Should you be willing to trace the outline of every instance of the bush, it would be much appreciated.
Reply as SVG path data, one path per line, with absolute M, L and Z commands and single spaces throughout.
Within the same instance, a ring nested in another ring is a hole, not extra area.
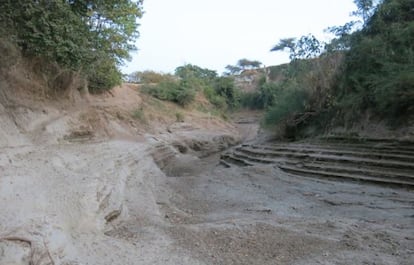
M 338 84 L 336 99 L 342 112 L 346 113 L 349 109 L 353 109 L 356 115 L 352 115 L 355 121 L 361 113 L 368 111 L 380 119 L 384 118 L 393 123 L 397 120 L 402 120 L 410 116 L 414 110 L 412 106 L 414 99 L 413 87 L 414 83 L 414 12 L 414 2 L 410 0 L 390 0 L 382 2 L 373 15 L 362 30 L 351 35 L 350 48 L 346 56 L 343 77 Z M 355 97 L 358 101 L 351 101 Z
M 240 104 L 240 94 L 238 90 L 236 88 L 234 83 L 234 79 L 231 77 L 220 77 L 215 79 L 214 85 L 216 94 L 221 97 L 225 99 L 225 103 L 229 108 L 233 109 L 237 108 Z
M 241 93 L 240 98 L 240 105 L 243 107 L 251 109 L 263 109 L 263 105 L 261 102 L 261 95 L 259 91 L 256 91 L 252 92 L 247 92 Z
M 133 111 L 132 116 L 133 118 L 142 122 L 143 123 L 147 123 L 147 120 L 143 109 L 141 108 L 137 108 L 137 109 Z
M 226 100 L 225 98 L 217 94 L 215 89 L 209 86 L 208 86 L 204 88 L 204 94 L 211 104 L 212 104 L 217 108 L 221 110 L 223 110 L 227 109 L 227 105 Z
M 182 106 L 185 106 L 191 103 L 194 99 L 196 93 L 194 89 L 186 87 L 182 82 L 174 81 L 164 81 L 156 85 L 146 85 L 143 87 L 143 91 L 161 100 L 166 100 L 174 102 Z
M 273 126 L 282 122 L 287 123 L 291 120 L 298 114 L 304 112 L 306 108 L 306 104 L 309 98 L 309 94 L 306 90 L 299 88 L 286 88 L 279 94 L 274 105 L 268 111 L 265 116 L 265 125 L 269 126 Z
M 112 89 L 113 87 L 122 83 L 122 74 L 116 66 L 112 60 L 107 59 L 102 59 L 95 64 L 92 68 L 88 70 L 88 85 L 89 91 L 93 93 L 97 93 Z
M 275 103 L 275 99 L 282 89 L 283 87 L 287 86 L 287 82 L 283 82 L 277 83 L 272 82 L 268 83 L 264 82 L 264 83 L 260 85 L 258 91 L 242 93 L 240 97 L 241 104 L 243 107 L 247 107 L 253 109 L 265 109 L 271 107 Z
M 129 82 L 135 83 L 152 84 L 156 84 L 165 81 L 173 81 L 174 79 L 173 75 L 160 73 L 153 71 L 144 71 L 142 72 L 135 72 L 128 75 L 128 78 Z
M 175 114 L 176 118 L 176 122 L 184 122 L 184 114 L 180 112 L 176 112 Z

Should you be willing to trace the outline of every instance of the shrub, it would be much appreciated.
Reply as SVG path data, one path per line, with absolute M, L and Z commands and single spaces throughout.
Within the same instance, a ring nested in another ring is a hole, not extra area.
M 272 126 L 282 122 L 287 123 L 292 119 L 298 114 L 304 112 L 306 108 L 306 103 L 309 99 L 309 95 L 307 91 L 303 89 L 299 88 L 286 88 L 279 94 L 274 105 L 268 111 L 265 116 L 265 125 Z
M 261 104 L 261 99 L 260 97 L 261 95 L 259 91 L 254 91 L 252 92 L 247 92 L 241 93 L 240 98 L 240 105 L 243 107 L 253 109 L 261 109 L 263 108 L 263 104 Z
M 97 93 L 108 90 L 112 89 L 113 87 L 122 83 L 122 74 L 117 67 L 113 61 L 109 59 L 102 59 L 93 65 L 93 67 L 88 70 L 88 85 L 89 91 L 93 93 Z
M 238 107 L 240 103 L 240 94 L 238 90 L 236 88 L 234 83 L 234 79 L 231 77 L 220 77 L 215 79 L 214 85 L 216 94 L 220 96 L 225 99 L 225 103 L 229 108 L 234 109 Z M 215 100 L 217 100 L 216 97 Z
M 147 121 L 144 111 L 141 106 L 141 108 L 137 108 L 137 109 L 133 111 L 132 116 L 133 118 L 142 122 L 143 123 L 147 123 Z
M 279 83 L 272 82 L 268 83 L 264 83 L 260 85 L 258 91 L 242 93 L 240 97 L 241 105 L 253 109 L 265 109 L 272 106 L 275 102 L 275 99 L 282 89 L 282 88 L 286 86 L 287 82 L 281 82 Z
M 173 75 L 160 73 L 153 71 L 144 71 L 142 72 L 134 72 L 128 75 L 128 78 L 129 82 L 136 83 L 151 84 L 155 84 L 166 81 L 173 81 L 174 79 Z
M 160 83 L 155 85 L 146 85 L 143 87 L 143 91 L 161 100 L 166 100 L 174 102 L 182 106 L 185 106 L 189 104 L 193 101 L 195 97 L 195 93 L 194 89 L 186 87 L 182 82 L 174 81 L 164 81 Z
M 227 109 L 227 105 L 226 100 L 225 98 L 217 94 L 215 89 L 209 86 L 208 86 L 203 90 L 204 94 L 211 104 L 212 104 L 217 108 L 221 110 L 223 110 Z
M 179 112 L 176 112 L 175 114 L 176 118 L 176 122 L 184 122 L 184 117 L 183 113 Z
M 409 117 L 414 111 L 412 104 L 414 97 L 413 87 L 414 83 L 414 15 L 413 11 L 414 5 L 413 0 L 388 0 L 381 3 L 373 15 L 367 22 L 363 29 L 351 35 L 350 42 L 350 48 L 346 55 L 343 77 L 338 83 L 336 99 L 343 113 L 345 113 L 350 109 L 355 109 L 356 119 L 362 112 L 368 111 L 380 119 L 384 118 L 393 123 L 398 120 Z M 352 98 L 358 98 L 358 101 L 351 101 Z

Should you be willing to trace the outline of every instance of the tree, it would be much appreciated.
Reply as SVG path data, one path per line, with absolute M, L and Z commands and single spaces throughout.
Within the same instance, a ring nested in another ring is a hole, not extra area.
M 363 21 L 363 23 L 365 26 L 367 22 L 374 12 L 375 8 L 374 4 L 374 0 L 354 0 L 353 2 L 356 4 L 357 8 L 357 10 L 353 12 L 352 11 L 352 15 L 360 17 L 362 17 Z
M 305 59 L 314 58 L 320 55 L 320 54 L 322 50 L 322 45 L 317 38 L 313 35 L 310 34 L 306 36 L 302 36 L 296 43 L 296 52 L 295 59 L 299 58 L 301 59 Z
M 228 71 L 224 73 L 227 75 L 235 75 L 239 74 L 242 70 L 242 68 L 238 66 L 228 65 L 224 68 Z
M 368 109 L 379 115 L 397 118 L 406 116 L 409 112 L 413 112 L 412 103 L 414 99 L 414 29 L 414 0 L 385 0 L 375 11 L 363 29 L 353 34 L 350 48 L 345 59 L 345 70 L 340 92 L 340 96 L 345 108 L 354 108 L 360 111 Z
M 188 64 L 186 64 L 186 65 L 178 67 L 175 70 L 175 75 L 183 79 L 187 79 L 194 78 L 203 80 L 210 81 L 217 77 L 217 72 L 206 68 L 202 68 L 196 65 Z
M 326 44 L 325 48 L 328 52 L 348 50 L 350 48 L 351 42 L 352 34 L 355 30 L 356 29 L 357 21 L 351 21 L 349 22 L 348 22 L 342 26 L 337 26 L 329 27 L 324 31 L 334 34 L 335 38 L 334 38 L 329 42 L 331 43 Z
M 254 69 L 259 68 L 262 64 L 261 62 L 256 60 L 240 59 L 237 64 L 240 68 L 244 70 L 247 69 Z
M 289 58 L 292 60 L 303 59 L 307 59 L 316 57 L 321 54 L 322 48 L 322 43 L 318 41 L 314 35 L 309 34 L 298 39 L 294 38 L 289 38 L 281 39 L 278 44 L 276 44 L 270 51 L 280 51 L 289 50 Z
M 4 35 L 16 42 L 26 56 L 35 56 L 42 57 L 52 62 L 56 62 L 61 66 L 75 71 L 79 71 L 91 81 L 98 79 L 93 77 L 97 69 L 108 69 L 109 65 L 112 70 L 116 70 L 119 74 L 111 76 L 120 76 L 117 67 L 125 60 L 129 59 L 129 52 L 135 49 L 134 42 L 138 36 L 138 27 L 137 18 L 142 17 L 142 0 L 135 1 L 129 0 L 41 0 L 34 1 L 19 0 L 12 1 L 0 1 L 0 24 Z M 103 61 L 106 67 L 99 67 Z M 122 81 L 119 77 L 118 82 Z
M 224 98 L 228 107 L 233 108 L 237 107 L 239 104 L 239 96 L 236 89 L 234 82 L 234 79 L 231 77 L 220 77 L 216 79 L 215 84 L 214 83 L 216 93 L 220 96 Z
M 285 39 L 280 39 L 278 44 L 277 44 L 270 50 L 271 52 L 276 51 L 283 51 L 286 49 L 288 49 L 290 53 L 290 54 L 295 53 L 296 43 L 296 38 L 283 38 Z

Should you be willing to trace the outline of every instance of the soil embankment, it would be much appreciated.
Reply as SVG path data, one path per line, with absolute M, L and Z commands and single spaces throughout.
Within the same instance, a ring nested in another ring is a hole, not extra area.
M 414 256 L 413 194 L 411 190 L 303 177 L 286 173 L 273 164 L 246 167 L 232 166 L 228 168 L 219 165 L 220 152 L 243 139 L 252 143 L 258 131 L 257 118 L 245 116 L 237 118 L 239 128 L 203 113 L 192 112 L 144 100 L 134 87 L 128 86 L 106 95 L 70 103 L 66 101 L 59 103 L 32 101 L 23 97 L 17 98 L 9 94 L 0 101 L 0 210 L 0 264 L 120 264 L 379 264 L 411 264 Z M 186 122 L 176 122 L 176 111 L 182 112 Z

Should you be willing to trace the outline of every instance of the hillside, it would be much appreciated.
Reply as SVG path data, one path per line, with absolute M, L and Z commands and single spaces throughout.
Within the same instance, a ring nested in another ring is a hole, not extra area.
M 122 83 L 119 67 L 134 49 L 139 19 L 143 13 L 143 1 L 31 1 L 17 0 L 0 2 L 0 177 L 0 265 L 81 265 L 94 264 L 127 265 L 269 265 L 358 264 L 411 265 L 414 258 L 414 120 L 410 103 L 413 96 L 412 55 L 412 19 L 411 0 L 384 0 L 381 9 L 369 9 L 373 16 L 365 21 L 362 30 L 344 34 L 332 44 L 341 44 L 318 56 L 319 42 L 311 36 L 285 39 L 273 49 L 289 48 L 293 55 L 292 63 L 262 68 L 260 61 L 241 59 L 236 66 L 228 65 L 229 75 L 219 75 L 216 71 L 190 64 L 177 67 L 173 75 L 148 71 L 131 73 L 127 78 L 132 83 Z M 399 37 L 397 43 L 385 36 Z

